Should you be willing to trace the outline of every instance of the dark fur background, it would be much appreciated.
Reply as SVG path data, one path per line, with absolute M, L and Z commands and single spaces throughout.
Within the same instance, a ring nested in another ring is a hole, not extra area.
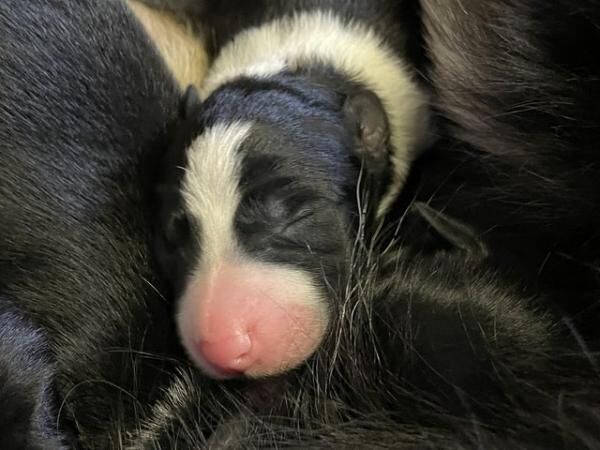
M 423 0 L 409 22 L 424 38 L 414 40 L 422 77 L 433 91 L 440 124 L 441 142 L 419 162 L 402 202 L 425 201 L 471 227 L 490 255 L 477 255 L 459 248 L 449 229 L 434 232 L 414 209 L 397 208 L 403 227 L 391 223 L 381 233 L 376 251 L 357 243 L 351 265 L 353 276 L 345 291 L 337 293 L 344 307 L 322 350 L 303 368 L 277 380 L 211 383 L 183 361 L 172 330 L 171 307 L 148 250 L 153 166 L 178 107 L 178 90 L 146 37 L 122 4 L 114 0 L 6 0 L 0 3 L 0 338 L 0 432 L 8 448 L 50 448 L 57 425 L 66 445 L 84 448 L 357 448 L 599 448 L 600 400 L 596 355 L 598 179 L 595 152 L 599 122 L 598 63 L 593 54 L 600 41 L 600 3 L 596 1 Z
M 422 4 L 423 30 L 428 62 L 423 65 L 423 76 L 434 90 L 436 107 L 443 129 L 443 140 L 434 151 L 425 156 L 415 174 L 414 191 L 407 190 L 407 197 L 424 201 L 475 226 L 499 260 L 525 280 L 530 294 L 546 293 L 568 315 L 579 321 L 579 329 L 596 337 L 598 285 L 598 202 L 599 188 L 597 155 L 600 113 L 597 101 L 600 94 L 600 64 L 589 50 L 600 42 L 600 3 L 594 0 L 546 2 L 472 1 L 451 2 L 424 0 Z

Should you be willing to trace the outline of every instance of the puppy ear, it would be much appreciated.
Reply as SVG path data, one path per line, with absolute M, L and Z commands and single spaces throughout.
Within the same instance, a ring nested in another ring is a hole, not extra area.
M 186 119 L 190 117 L 196 109 L 201 103 L 201 100 L 197 88 L 193 85 L 189 85 L 186 89 L 183 95 L 181 100 L 180 111 L 180 115 L 182 119 Z
M 351 94 L 344 100 L 343 111 L 347 126 L 353 133 L 353 153 L 361 162 L 365 177 L 361 177 L 361 190 L 363 194 L 362 204 L 367 207 L 362 212 L 367 229 L 378 223 L 378 214 L 379 204 L 385 192 L 385 188 L 389 182 L 391 171 L 391 164 L 389 154 L 389 139 L 390 135 L 388 119 L 382 103 L 378 96 L 371 91 L 362 89 Z
M 476 259 L 484 259 L 489 253 L 487 247 L 473 228 L 441 212 L 422 202 L 415 202 L 412 207 L 414 212 L 431 227 L 438 237 L 442 239 L 453 247 L 465 252 L 470 256 Z
M 355 155 L 363 161 L 364 166 L 369 174 L 382 175 L 387 172 L 390 164 L 388 150 L 389 135 L 390 135 L 388 119 L 382 103 L 376 94 L 368 90 L 361 90 L 348 96 L 343 104 L 343 110 L 348 126 L 355 131 L 354 140 L 354 147 Z

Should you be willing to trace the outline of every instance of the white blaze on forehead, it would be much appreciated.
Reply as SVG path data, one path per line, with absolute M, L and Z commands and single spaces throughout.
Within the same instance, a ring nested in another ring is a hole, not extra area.
M 327 63 L 351 79 L 361 83 L 378 95 L 384 106 L 390 123 L 391 141 L 394 151 L 392 158 L 394 173 L 392 183 L 380 207 L 380 213 L 384 212 L 404 184 L 410 165 L 423 145 L 429 123 L 429 117 L 427 97 L 414 80 L 406 65 L 392 50 L 374 30 L 355 22 L 349 22 L 329 12 L 314 11 L 275 21 L 243 31 L 229 44 L 224 47 L 210 69 L 202 89 L 202 97 L 206 97 L 221 85 L 241 76 L 266 77 L 313 62 Z
M 250 133 L 252 123 L 217 124 L 203 132 L 187 149 L 187 164 L 182 182 L 182 192 L 187 212 L 200 227 L 201 255 L 178 306 L 177 325 L 182 342 L 193 361 L 209 375 L 219 378 L 227 376 L 218 364 L 226 364 L 223 369 L 239 370 L 248 376 L 263 376 L 275 374 L 299 365 L 312 354 L 321 341 L 328 325 L 329 317 L 325 297 L 308 272 L 284 265 L 264 263 L 244 254 L 237 241 L 234 224 L 241 197 L 240 186 L 242 159 L 240 147 Z M 245 350 L 237 356 L 236 340 L 241 334 L 252 343 L 252 353 Z M 219 356 L 232 351 L 234 356 Z
M 228 124 L 218 124 L 204 131 L 190 146 L 187 151 L 188 162 L 182 185 L 182 194 L 188 212 L 201 227 L 200 236 L 202 258 L 200 262 L 204 267 L 210 267 L 224 260 L 233 258 L 238 253 L 234 227 L 235 216 L 240 200 L 239 184 L 241 175 L 241 158 L 239 154 L 239 148 L 248 135 L 252 124 L 236 122 Z

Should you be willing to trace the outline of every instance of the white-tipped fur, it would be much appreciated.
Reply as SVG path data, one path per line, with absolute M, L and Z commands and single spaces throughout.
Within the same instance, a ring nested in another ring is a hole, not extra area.
M 189 84 L 200 85 L 203 81 L 210 63 L 202 38 L 193 31 L 190 24 L 184 22 L 171 13 L 149 7 L 135 0 L 129 0 L 127 3 L 134 14 L 144 27 L 181 89 L 184 90 Z
M 381 98 L 390 123 L 391 141 L 394 151 L 391 158 L 394 170 L 393 180 L 379 207 L 379 216 L 385 213 L 404 184 L 410 165 L 422 147 L 429 124 L 428 99 L 413 79 L 405 63 L 386 46 L 382 38 L 371 29 L 359 23 L 346 21 L 330 12 L 317 11 L 277 20 L 242 32 L 229 44 L 225 46 L 209 71 L 202 89 L 204 99 L 221 85 L 240 76 L 265 77 L 315 61 L 322 61 L 352 79 L 365 85 Z
M 232 259 L 238 252 L 234 228 L 235 215 L 240 201 L 239 185 L 241 173 L 239 149 L 252 127 L 251 123 L 234 122 L 227 124 L 218 124 L 203 132 L 191 145 L 187 150 L 188 162 L 182 186 L 182 192 L 188 212 L 201 225 L 202 239 L 202 259 L 199 263 L 204 267 L 209 267 L 221 261 Z

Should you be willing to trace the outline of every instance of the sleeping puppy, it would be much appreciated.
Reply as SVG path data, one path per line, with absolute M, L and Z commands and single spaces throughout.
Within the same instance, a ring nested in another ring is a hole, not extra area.
M 404 31 L 396 17 L 400 9 L 394 1 L 289 1 L 237 4 L 206 2 L 203 18 L 214 27 L 215 59 L 200 91 L 201 103 L 190 88 L 185 117 L 173 138 L 158 187 L 157 256 L 178 300 L 177 324 L 183 345 L 194 362 L 207 374 L 219 378 L 238 376 L 261 377 L 280 373 L 304 363 L 322 341 L 336 307 L 329 292 L 343 284 L 344 269 L 357 232 L 384 215 L 406 179 L 410 164 L 424 145 L 429 123 L 425 92 L 417 85 L 404 57 Z M 360 218 L 364 202 L 378 205 L 371 218 Z M 361 186 L 369 185 L 370 197 L 363 199 Z
M 331 326 L 336 331 L 327 337 L 304 367 L 276 378 L 253 381 L 241 393 L 223 387 L 209 390 L 198 389 L 200 376 L 184 367 L 125 448 L 216 448 L 220 449 L 305 448 L 408 448 L 596 448 L 600 443 L 600 388 L 595 355 L 579 345 L 561 316 L 545 306 L 546 298 L 524 296 L 521 285 L 495 268 L 476 230 L 424 204 L 415 204 L 406 215 L 429 231 L 430 239 L 446 250 L 415 250 L 412 242 L 397 242 L 381 255 L 358 247 L 352 259 L 354 269 L 346 287 L 337 293 L 341 310 Z
M 178 355 L 176 343 L 170 342 L 169 309 L 161 294 L 166 290 L 149 253 L 151 204 L 146 195 L 153 183 L 154 167 L 147 166 L 158 159 L 153 144 L 167 145 L 162 131 L 178 116 L 180 89 L 131 15 L 119 2 L 34 0 L 0 3 L 0 116 L 0 293 L 25 317 L 27 333 L 44 330 L 55 375 L 57 421 L 62 430 L 77 432 L 79 448 L 109 448 L 124 445 L 140 426 L 144 431 L 163 430 L 164 446 L 177 439 L 193 448 L 205 444 L 265 447 L 313 443 L 327 448 L 377 443 L 382 447 L 423 447 L 530 446 L 597 447 L 597 383 L 593 353 L 573 349 L 570 342 L 561 343 L 564 330 L 553 313 L 533 308 L 514 283 L 495 277 L 478 256 L 465 262 L 465 255 L 407 260 L 405 265 L 391 257 L 388 272 L 369 278 L 370 270 L 357 271 L 356 278 L 365 281 L 370 294 L 356 295 L 354 302 L 341 302 L 330 329 L 335 330 L 340 319 L 346 345 L 335 345 L 336 334 L 329 335 L 308 369 L 320 369 L 322 375 L 308 378 L 308 386 L 288 390 L 286 383 L 269 398 L 282 399 L 283 406 L 267 404 L 266 413 L 230 416 L 214 434 L 216 416 L 231 404 L 230 383 L 212 391 L 196 371 L 187 370 L 162 392 L 172 364 L 164 357 Z M 442 331 L 434 320 L 408 321 L 411 286 L 425 301 L 435 293 L 430 317 L 442 317 L 457 344 L 438 348 Z M 469 315 L 466 328 L 459 327 L 464 299 L 477 298 L 477 292 L 488 306 L 498 303 L 503 334 L 496 334 L 494 310 L 475 308 L 477 320 Z M 359 309 L 380 292 L 382 308 L 368 314 Z M 483 388 L 471 384 L 470 372 L 487 374 Z M 482 401 L 474 415 L 465 413 L 473 399 Z M 434 378 L 437 372 L 461 389 L 456 390 Z M 404 324 L 399 330 L 391 314 L 400 314 Z M 134 449 L 154 440 L 131 440 Z M 359 293 L 366 284 L 348 283 Z M 476 337 L 474 348 L 461 345 Z M 464 407 L 446 414 L 452 404 Z M 372 322 L 376 332 L 364 334 Z M 488 395 L 496 387 L 502 395 Z M 450 297 L 452 306 L 440 307 Z M 415 333 L 425 323 L 425 332 Z M 39 339 L 33 347 L 43 348 Z

